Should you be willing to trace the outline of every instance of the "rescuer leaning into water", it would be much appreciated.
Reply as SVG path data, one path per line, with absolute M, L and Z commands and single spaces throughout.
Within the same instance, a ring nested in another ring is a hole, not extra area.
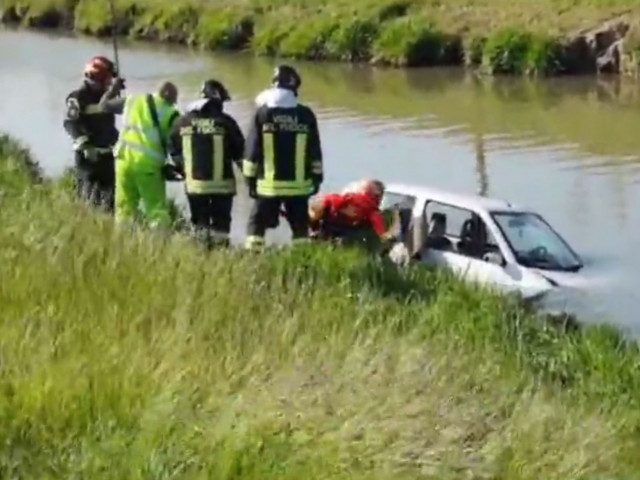
M 144 216 L 152 227 L 170 228 L 171 218 L 166 195 L 166 180 L 181 179 L 174 165 L 167 162 L 169 134 L 173 124 L 181 114 L 175 106 L 178 98 L 178 89 L 172 82 L 163 82 L 155 94 L 128 95 L 123 98 L 114 98 L 123 86 L 118 81 L 105 94 L 98 105 L 104 111 L 116 114 L 123 114 L 123 127 L 116 148 L 115 222 L 132 221 L 138 216 L 139 203 L 142 202 Z
M 82 85 L 68 94 L 65 101 L 66 106 L 63 124 L 65 130 L 72 140 L 75 159 L 75 183 L 78 197 L 96 206 L 100 206 L 111 212 L 114 206 L 115 171 L 113 149 L 118 137 L 118 133 L 114 114 L 100 110 L 97 105 L 118 73 L 112 61 L 102 56 L 95 56 L 85 65 Z
M 312 235 L 319 239 L 330 240 L 338 240 L 342 243 L 347 244 L 357 243 L 368 244 L 370 240 L 375 240 L 386 249 L 395 238 L 393 233 L 394 227 L 385 232 L 383 216 L 380 210 L 380 204 L 386 187 L 380 180 L 363 180 L 350 185 L 340 193 L 326 194 L 320 196 L 310 203 L 309 213 L 311 225 Z

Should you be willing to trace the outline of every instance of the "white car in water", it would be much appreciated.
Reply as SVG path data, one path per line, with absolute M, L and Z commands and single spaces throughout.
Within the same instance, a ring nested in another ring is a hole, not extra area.
M 572 289 L 585 286 L 580 272 L 583 266 L 582 260 L 568 244 L 545 220 L 540 214 L 505 201 L 478 196 L 457 194 L 426 187 L 402 184 L 389 184 L 386 188 L 381 207 L 383 211 L 397 210 L 400 215 L 401 239 L 411 254 L 423 262 L 447 267 L 468 280 L 491 285 L 506 293 L 519 293 L 525 299 L 532 301 L 546 297 L 549 292 L 565 287 Z

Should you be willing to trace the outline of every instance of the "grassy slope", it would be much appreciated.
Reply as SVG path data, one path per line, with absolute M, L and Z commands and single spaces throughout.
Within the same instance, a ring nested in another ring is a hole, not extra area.
M 0 279 L 0 478 L 164 479 L 168 478 L 265 479 L 395 479 L 410 478 L 577 479 L 587 475 L 630 475 L 638 471 L 640 379 L 638 350 L 623 346 L 614 334 L 598 328 L 565 335 L 496 296 L 463 285 L 444 274 L 422 269 L 399 272 L 349 252 L 335 252 L 313 247 L 255 255 L 220 251 L 206 257 L 186 239 L 176 235 L 164 242 L 143 232 L 130 236 L 114 230 L 108 218 L 84 210 L 58 183 L 32 185 L 21 164 L 29 155 L 9 138 L 0 136 Z
M 166 40 L 199 45 L 206 48 L 238 49 L 248 47 L 260 54 L 331 60 L 375 60 L 382 63 L 401 65 L 476 64 L 496 73 L 551 72 L 570 66 L 558 50 L 565 37 L 583 29 L 596 27 L 604 21 L 623 14 L 637 15 L 640 11 L 640 2 L 635 0 L 459 0 L 285 0 L 276 2 L 264 0 L 184 0 L 177 2 L 166 0 L 116 0 L 120 29 L 137 37 Z M 53 25 L 59 23 L 60 17 L 43 15 L 55 11 L 64 13 L 64 20 L 80 31 L 101 35 L 108 30 L 110 18 L 106 0 L 0 0 L 0 6 L 17 8 L 19 17 L 28 23 L 34 20 Z M 633 47 L 638 36 L 635 30 L 631 34 Z

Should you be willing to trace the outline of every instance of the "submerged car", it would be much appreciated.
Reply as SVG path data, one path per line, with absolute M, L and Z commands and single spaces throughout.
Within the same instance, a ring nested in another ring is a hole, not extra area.
M 506 293 L 519 293 L 525 300 L 536 301 L 561 288 L 575 289 L 585 285 L 585 280 L 582 276 L 583 262 L 579 256 L 559 233 L 537 212 L 500 200 L 471 195 L 458 194 L 421 186 L 402 184 L 388 184 L 381 206 L 384 212 L 398 212 L 400 220 L 400 238 L 412 256 L 422 262 L 446 267 L 468 280 L 493 286 Z

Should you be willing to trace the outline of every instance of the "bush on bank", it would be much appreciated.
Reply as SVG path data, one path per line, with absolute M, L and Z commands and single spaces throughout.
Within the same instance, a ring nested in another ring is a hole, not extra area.
M 181 234 L 164 239 L 143 231 L 132 234 L 115 230 L 110 218 L 85 209 L 58 181 L 31 184 L 32 160 L 21 145 L 7 136 L 0 137 L 0 238 L 1 250 L 0 321 L 0 477 L 5 478 L 72 478 L 361 479 L 446 478 L 563 479 L 635 474 L 638 470 L 640 380 L 638 349 L 603 327 L 566 332 L 498 296 L 463 284 L 445 273 L 428 269 L 399 270 L 353 252 L 317 247 L 293 248 L 256 255 L 224 250 L 206 255 Z
M 457 0 L 443 3 L 420 0 L 327 0 L 271 2 L 263 0 L 237 1 L 186 0 L 178 2 L 166 0 L 114 0 L 116 11 L 116 31 L 135 38 L 173 42 L 210 49 L 252 50 L 258 54 L 314 60 L 368 61 L 378 64 L 400 66 L 449 65 L 478 66 L 488 73 L 529 74 L 571 73 L 595 69 L 595 61 L 590 52 L 570 53 L 564 46 L 569 40 L 558 33 L 574 27 L 575 20 L 564 20 L 565 24 L 557 25 L 557 18 L 568 18 L 566 5 L 556 0 L 520 7 L 495 0 L 479 0 L 473 9 Z M 0 0 L 4 22 L 53 28 L 62 27 L 93 35 L 108 35 L 113 29 L 108 0 Z M 598 22 L 617 12 L 619 1 L 602 7 L 591 21 Z M 578 19 L 580 6 L 572 6 Z M 539 19 L 548 17 L 550 22 L 540 24 Z

